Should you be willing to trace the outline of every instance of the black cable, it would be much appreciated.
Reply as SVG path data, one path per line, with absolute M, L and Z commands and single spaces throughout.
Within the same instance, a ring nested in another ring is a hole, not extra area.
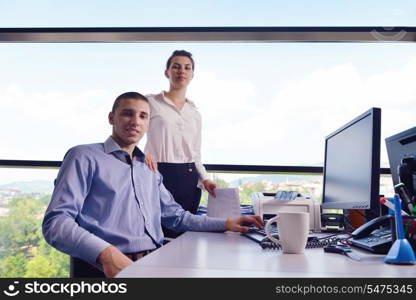
M 305 248 L 309 249 L 314 248 L 322 248 L 331 245 L 335 245 L 339 243 L 345 244 L 348 243 L 348 238 L 340 238 L 336 236 L 347 234 L 344 232 L 340 233 L 336 233 L 329 236 L 323 237 L 322 238 L 314 237 L 309 241 L 307 243 Z M 265 237 L 260 243 L 260 246 L 264 249 L 278 250 L 281 249 L 281 245 L 274 242 L 269 239 L 270 238 Z

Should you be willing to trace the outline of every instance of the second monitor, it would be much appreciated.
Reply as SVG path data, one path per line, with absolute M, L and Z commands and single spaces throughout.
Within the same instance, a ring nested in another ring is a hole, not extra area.
M 355 118 L 329 135 L 325 139 L 325 150 L 322 209 L 362 209 L 366 210 L 366 217 L 367 221 L 380 216 L 379 191 L 380 165 L 381 114 L 381 108 L 372 108 Z

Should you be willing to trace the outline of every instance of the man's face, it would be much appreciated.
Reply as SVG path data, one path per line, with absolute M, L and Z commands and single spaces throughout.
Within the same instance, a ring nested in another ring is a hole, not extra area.
M 147 131 L 149 126 L 150 108 L 148 103 L 142 100 L 134 99 L 127 99 L 120 101 L 119 105 L 114 113 L 110 112 L 109 119 L 110 124 L 113 125 L 113 131 L 112 135 L 115 140 L 120 146 L 121 148 L 135 146 Z

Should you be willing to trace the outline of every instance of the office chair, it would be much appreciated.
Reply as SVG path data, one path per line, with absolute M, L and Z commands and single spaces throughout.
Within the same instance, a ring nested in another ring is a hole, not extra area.
M 92 265 L 78 258 L 72 257 L 71 255 L 70 260 L 70 278 L 105 278 L 105 274 L 101 271 Z

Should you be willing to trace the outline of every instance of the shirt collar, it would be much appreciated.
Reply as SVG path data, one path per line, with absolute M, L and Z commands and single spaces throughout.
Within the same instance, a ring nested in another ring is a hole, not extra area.
M 127 152 L 126 151 L 122 149 L 112 137 L 110 135 L 104 143 L 104 152 L 108 154 L 119 151 Z M 137 157 L 138 160 L 142 162 L 144 162 L 145 155 L 144 154 L 136 145 L 133 151 L 133 157 Z
M 161 90 L 163 91 L 158 95 L 160 95 L 160 99 L 170 105 L 176 107 L 172 101 L 171 101 L 166 97 L 165 96 L 165 91 Z M 197 108 L 194 102 L 190 100 L 187 97 L 186 100 L 185 104 L 189 104 L 190 105 L 195 109 L 197 109 Z

